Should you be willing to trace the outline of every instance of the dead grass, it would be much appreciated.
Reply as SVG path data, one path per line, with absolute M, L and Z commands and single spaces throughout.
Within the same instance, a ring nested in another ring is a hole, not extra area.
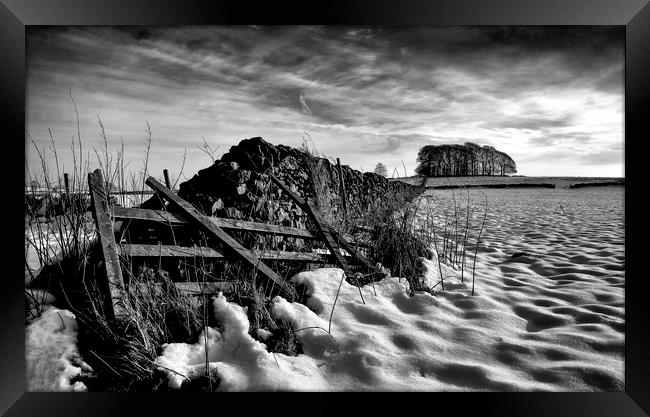
M 128 319 L 120 321 L 106 321 L 105 306 L 95 278 L 103 272 L 97 251 L 95 227 L 89 212 L 87 179 L 92 158 L 86 148 L 79 129 L 77 109 L 71 94 L 71 99 L 77 119 L 77 136 L 73 138 L 70 150 L 74 166 L 67 176 L 67 186 L 59 161 L 58 151 L 51 133 L 49 149 L 40 145 L 26 132 L 40 163 L 35 167 L 26 164 L 26 184 L 37 182 L 50 192 L 41 193 L 33 186 L 26 186 L 25 225 L 25 240 L 26 252 L 32 253 L 43 267 L 39 270 L 29 268 L 26 260 L 26 284 L 25 295 L 30 308 L 26 313 L 26 321 L 36 320 L 47 306 L 46 291 L 56 295 L 55 306 L 71 310 L 76 315 L 78 326 L 78 349 L 83 358 L 94 370 L 93 375 L 83 375 L 82 380 L 91 391 L 154 391 L 167 388 L 164 374 L 153 362 L 159 354 L 161 344 L 176 341 L 190 342 L 207 323 L 208 318 L 201 308 L 208 303 L 207 295 L 194 297 L 177 290 L 166 273 L 160 269 L 141 266 L 135 268 L 130 259 L 122 259 L 125 280 L 129 285 Z M 129 181 L 131 190 L 142 189 L 143 179 L 148 176 L 148 164 L 152 138 L 151 128 L 147 122 L 146 135 L 146 148 L 142 171 L 127 172 L 123 145 L 116 151 L 110 150 L 104 125 L 99 117 L 100 144 L 92 150 L 105 180 L 104 187 L 107 195 L 125 190 Z M 126 203 L 124 194 L 110 199 L 111 204 Z

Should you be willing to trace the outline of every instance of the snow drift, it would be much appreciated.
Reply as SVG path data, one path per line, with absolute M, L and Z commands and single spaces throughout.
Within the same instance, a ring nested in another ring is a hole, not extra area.
M 274 298 L 271 313 L 276 318 L 289 322 L 302 345 L 303 353 L 295 356 L 267 352 L 265 345 L 249 336 L 249 324 L 243 307 L 226 300 L 222 294 L 214 299 L 216 318 L 221 325 L 219 329 L 207 328 L 194 345 L 178 343 L 164 345 L 156 363 L 167 370 L 170 387 L 179 388 L 185 379 L 198 378 L 209 370 L 221 380 L 217 388 L 222 391 L 263 390 L 335 391 L 480 391 L 579 390 L 616 389 L 619 376 L 616 358 L 593 351 L 566 332 L 561 337 L 549 330 L 548 337 L 528 337 L 527 322 L 512 311 L 490 297 L 470 295 L 470 289 L 452 268 L 443 268 L 446 290 L 409 296 L 407 280 L 392 277 L 362 288 L 366 305 L 362 303 L 357 288 L 343 280 L 337 300 L 336 295 L 342 275 L 341 269 L 325 268 L 296 274 L 291 280 L 307 285 L 307 305 L 289 302 L 279 296 Z M 422 259 L 424 280 L 434 282 L 440 274 L 437 262 Z M 330 329 L 329 320 L 335 298 L 336 303 Z
M 80 358 L 77 349 L 77 324 L 74 314 L 67 310 L 63 310 L 50 306 L 36 319 L 27 326 L 26 333 L 26 365 L 27 387 L 28 391 L 86 391 L 86 386 L 79 381 L 71 382 L 75 378 L 79 376 L 84 372 L 93 370 Z

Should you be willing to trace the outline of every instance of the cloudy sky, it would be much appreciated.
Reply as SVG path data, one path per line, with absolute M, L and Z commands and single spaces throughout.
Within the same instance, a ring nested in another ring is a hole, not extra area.
M 204 140 L 221 154 L 243 139 L 260 135 L 271 143 L 298 146 L 308 134 L 317 150 L 357 169 L 371 170 L 378 161 L 388 165 L 390 176 L 395 168 L 412 176 L 419 148 L 428 144 L 461 143 L 469 141 L 502 149 L 516 161 L 521 175 L 624 176 L 624 30 L 620 27 L 226 27 L 204 26 L 200 27 L 112 27 L 27 28 L 27 52 L 26 129 L 40 146 L 48 146 L 50 128 L 62 163 L 67 171 L 72 164 L 70 144 L 77 127 L 69 91 L 78 105 L 84 152 L 99 146 L 99 115 L 113 150 L 124 140 L 129 169 L 140 169 L 145 150 L 145 128 L 148 121 L 153 135 L 149 168 L 155 175 L 165 168 L 177 174 L 186 148 L 185 175 L 189 177 L 212 162 L 198 147 Z M 33 161 L 34 153 L 28 151 L 28 161 Z

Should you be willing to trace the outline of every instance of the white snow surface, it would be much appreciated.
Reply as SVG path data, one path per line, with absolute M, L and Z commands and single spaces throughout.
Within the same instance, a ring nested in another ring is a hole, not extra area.
M 86 386 L 79 381 L 71 382 L 83 372 L 92 370 L 79 356 L 76 345 L 77 341 L 77 324 L 74 314 L 67 310 L 62 310 L 49 305 L 40 316 L 29 324 L 26 329 L 26 367 L 27 387 L 28 391 L 42 392 L 47 391 L 86 391 Z
M 291 303 L 279 296 L 274 298 L 271 314 L 290 323 L 296 331 L 304 352 L 296 357 L 267 352 L 265 345 L 249 336 L 249 323 L 242 307 L 226 300 L 221 293 L 214 300 L 217 321 L 223 323 L 221 331 L 207 328 L 208 368 L 220 378 L 219 390 L 228 391 L 259 390 L 344 391 L 359 390 L 454 390 L 472 388 L 509 390 L 530 387 L 523 378 L 515 382 L 509 373 L 482 360 L 480 352 L 465 342 L 495 337 L 487 329 L 457 329 L 455 338 L 435 330 L 441 326 L 457 328 L 453 303 L 448 299 L 427 294 L 407 295 L 407 283 L 404 279 L 388 278 L 362 289 L 366 305 L 362 303 L 357 288 L 343 281 L 332 318 L 331 335 L 327 332 L 331 310 L 343 271 L 334 267 L 298 273 L 292 281 L 305 284 L 309 298 L 307 304 Z M 179 343 L 166 344 L 156 362 L 163 369 L 167 369 L 170 387 L 179 388 L 185 378 L 197 378 L 206 373 L 205 331 L 194 345 Z M 456 295 L 470 302 L 464 285 L 450 282 L 446 285 L 460 291 Z M 493 317 L 493 322 L 501 321 L 501 317 Z
M 207 328 L 207 367 L 220 378 L 219 391 L 293 390 L 298 391 L 527 391 L 598 390 L 606 384 L 616 385 L 623 377 L 616 355 L 603 354 L 584 345 L 584 335 L 574 337 L 569 333 L 557 334 L 549 332 L 549 339 L 527 328 L 527 321 L 492 297 L 471 293 L 471 282 L 460 283 L 459 272 L 442 266 L 446 290 L 436 290 L 434 295 L 422 292 L 409 297 L 407 280 L 392 277 L 362 288 L 365 305 L 361 300 L 358 289 L 343 280 L 331 321 L 331 334 L 328 334 L 330 314 L 342 276 L 342 269 L 326 268 L 298 273 L 292 280 L 306 285 L 307 305 L 289 302 L 280 296 L 273 298 L 271 316 L 290 322 L 302 345 L 303 352 L 296 356 L 268 352 L 265 345 L 249 336 L 249 323 L 243 307 L 226 300 L 222 293 L 214 299 L 217 320 L 223 325 L 221 329 Z M 168 371 L 169 387 L 179 388 L 185 379 L 197 378 L 206 373 L 205 332 L 194 345 L 176 343 L 164 345 L 156 363 Z M 440 272 L 435 256 L 433 260 L 421 259 L 424 281 L 436 282 Z M 612 343 L 619 343 L 615 331 L 609 333 Z

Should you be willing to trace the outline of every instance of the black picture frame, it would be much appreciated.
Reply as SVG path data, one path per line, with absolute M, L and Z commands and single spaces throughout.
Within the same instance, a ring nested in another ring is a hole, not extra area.
M 195 0 L 151 0 L 143 1 L 115 0 L 0 0 L 0 95 L 6 152 L 2 160 L 4 197 L 0 197 L 0 215 L 4 234 L 2 255 L 6 258 L 1 296 L 2 322 L 0 344 L 1 379 L 0 410 L 10 416 L 99 415 L 167 414 L 179 409 L 188 414 L 195 407 L 217 407 L 224 413 L 233 404 L 235 412 L 247 414 L 311 412 L 313 408 L 330 412 L 355 411 L 372 413 L 393 405 L 408 412 L 415 408 L 438 414 L 444 407 L 449 414 L 525 416 L 641 416 L 650 414 L 650 328 L 647 277 L 644 268 L 648 250 L 650 207 L 646 195 L 644 156 L 650 119 L 650 7 L 647 0 L 470 0 L 428 1 L 424 0 L 320 2 L 268 2 L 262 3 Z M 25 393 L 24 322 L 24 282 L 17 279 L 23 266 L 18 241 L 25 231 L 19 230 L 23 215 L 24 190 L 20 180 L 12 180 L 24 162 L 17 156 L 24 154 L 25 104 L 25 25 L 129 25 L 237 24 L 241 23 L 273 24 L 476 25 L 624 25 L 626 34 L 625 142 L 626 330 L 625 393 L 466 393 L 422 393 L 411 399 L 385 394 L 370 397 L 356 396 L 337 401 L 300 393 L 284 399 L 287 394 L 266 394 L 263 399 L 250 401 L 249 394 L 236 394 L 225 399 L 184 394 L 179 395 L 108 393 Z

